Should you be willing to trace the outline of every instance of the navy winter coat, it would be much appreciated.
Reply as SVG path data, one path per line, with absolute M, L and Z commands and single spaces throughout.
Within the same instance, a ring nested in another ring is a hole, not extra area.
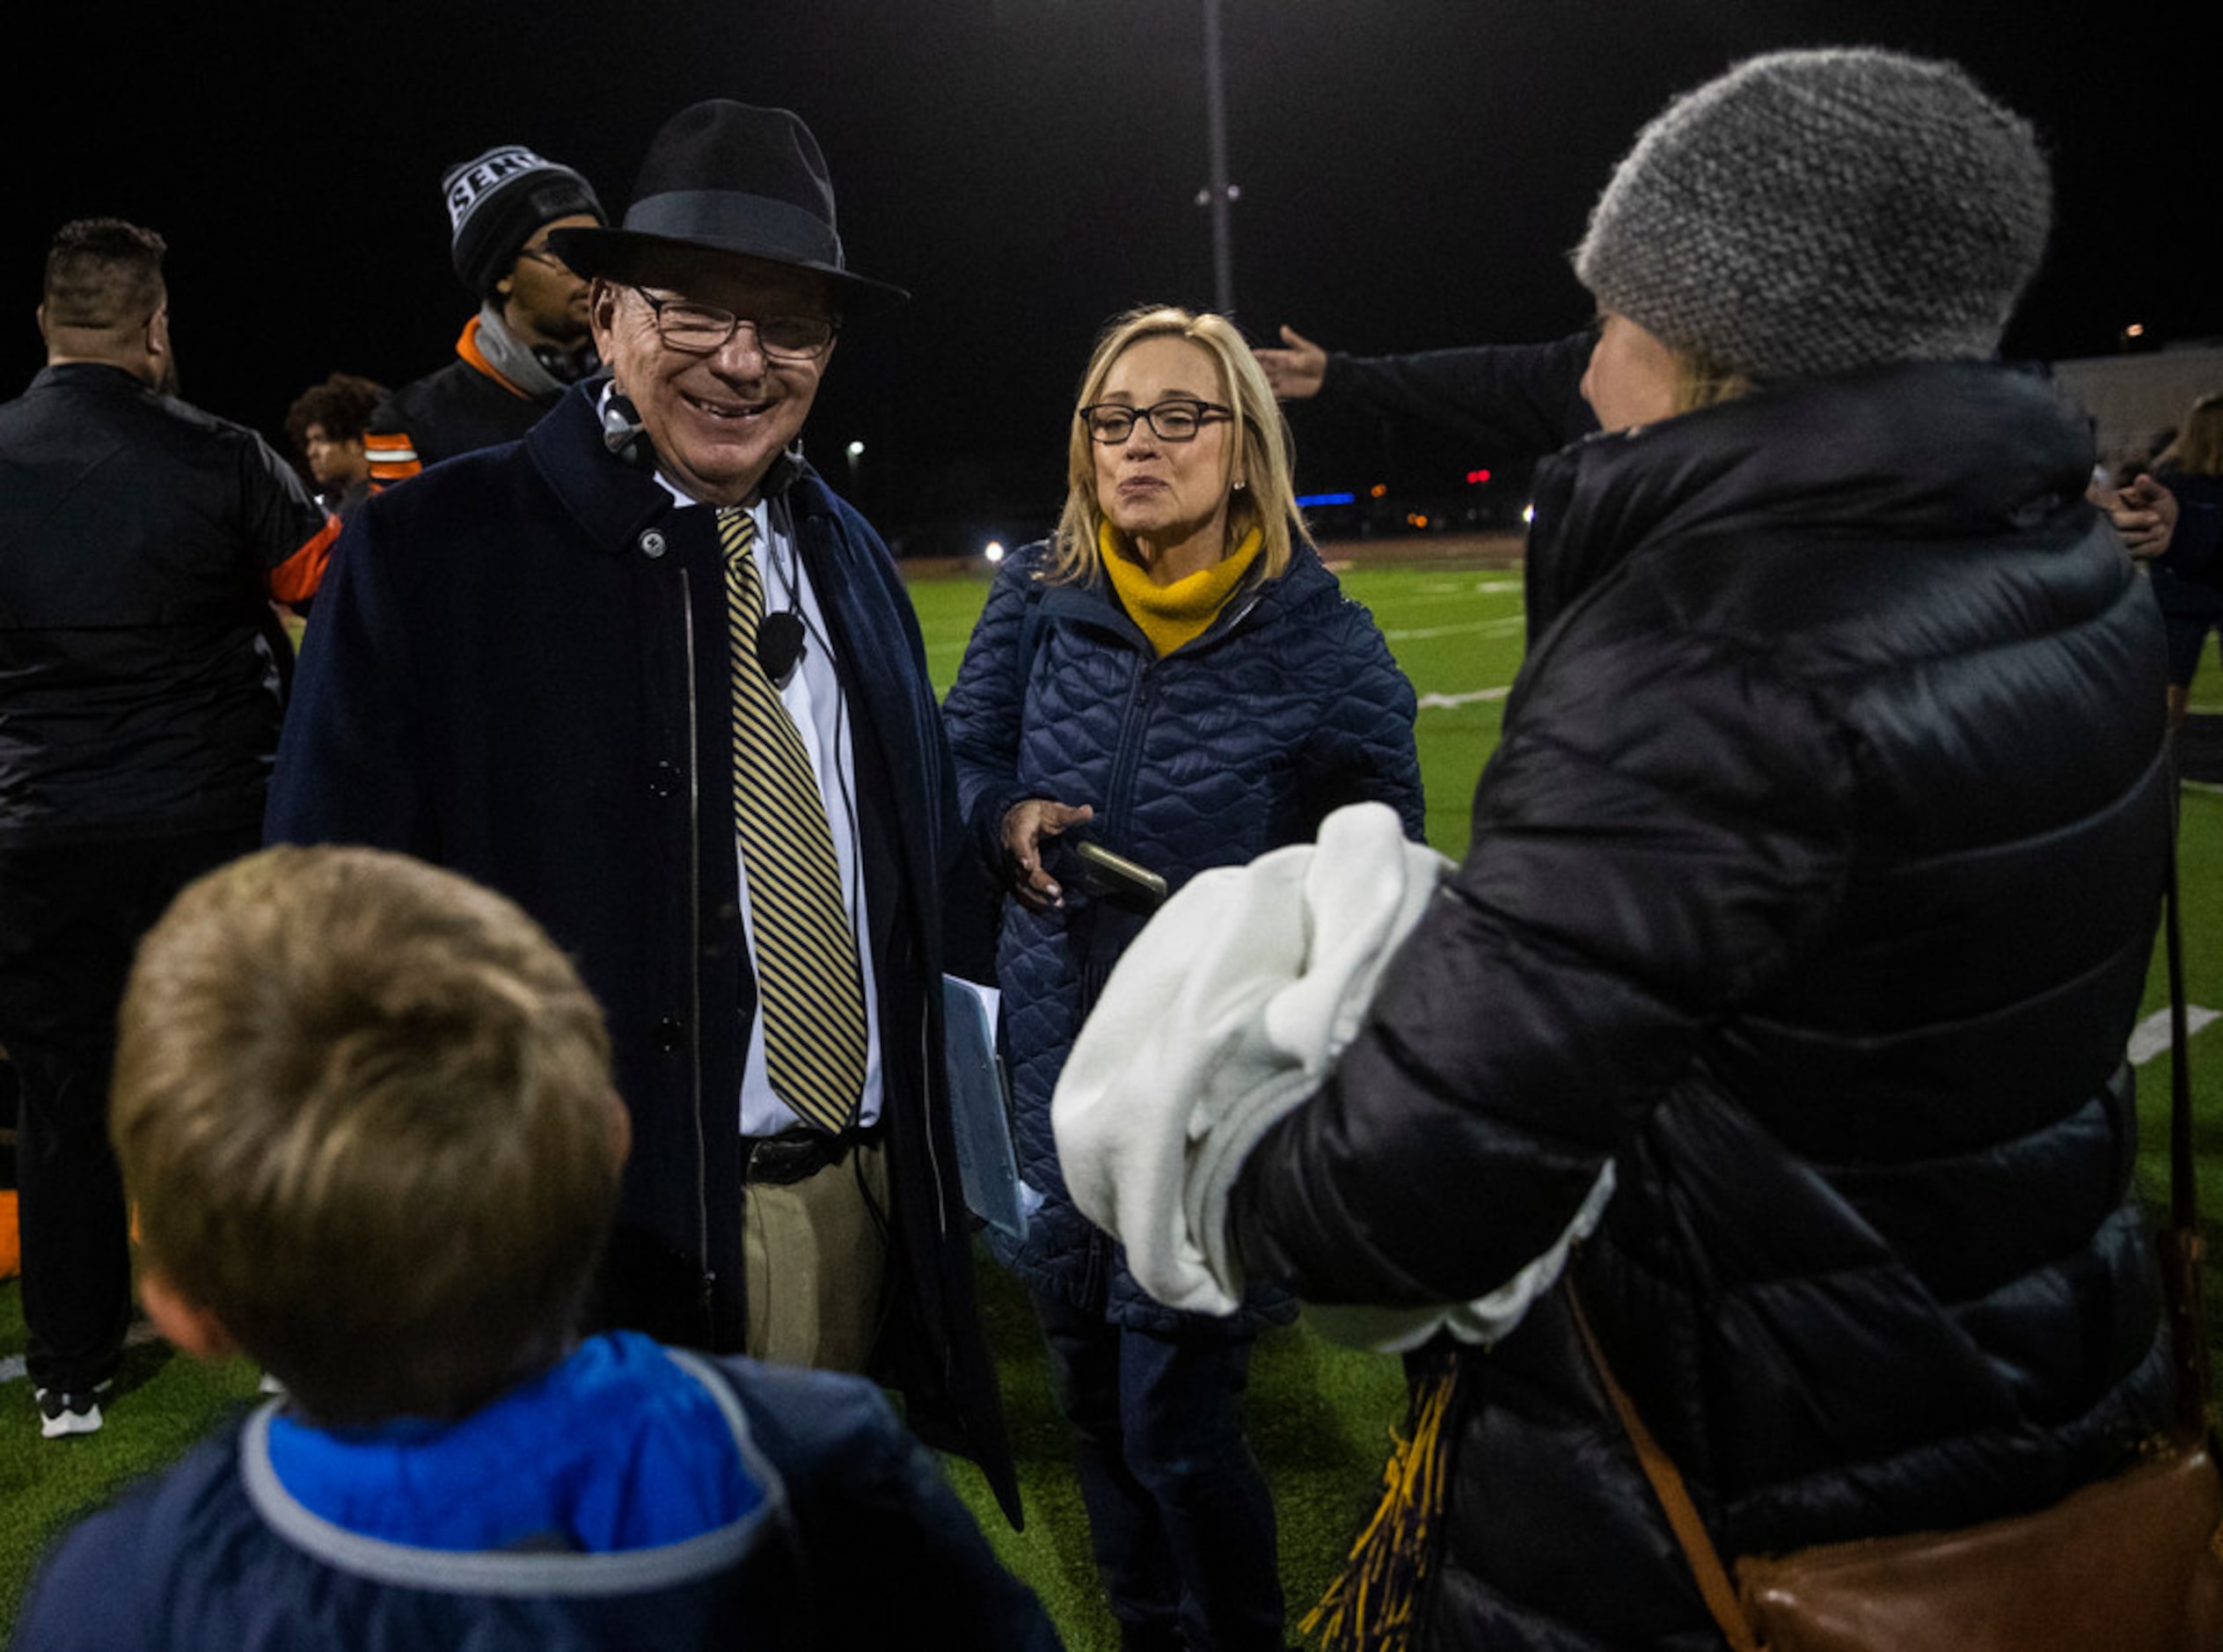
M 2130 1188 L 2136 1128 L 2123 1054 L 2146 977 L 2170 824 L 2156 609 L 2110 529 L 2084 500 L 2090 438 L 2041 380 L 1978 363 L 1929 363 L 1785 387 L 1569 449 L 1540 472 L 1532 573 L 1566 599 L 1525 662 L 1475 799 L 1471 852 L 1389 969 L 1367 1022 L 1320 1095 L 1264 1137 L 1238 1182 L 1231 1221 L 1246 1268 L 1318 1301 L 1467 1301 L 1501 1283 L 1560 1235 L 1609 1157 L 1619 1187 L 1572 1269 L 1602 1344 L 1728 1556 L 1974 1522 L 2037 1508 L 2113 1470 L 2168 1416 L 2171 1392 L 2153 1254 Z M 1555 1295 L 1489 1352 L 1463 1357 L 1449 1498 L 1416 1646 L 1707 1648 L 1722 1641 Z
M 1413 734 L 1415 698 L 1367 610 L 1347 597 L 1315 553 L 1300 543 L 1283 576 L 1239 587 L 1206 632 L 1161 659 L 1106 585 L 1046 584 L 1037 578 L 1048 547 L 1028 546 L 1001 570 L 944 707 L 965 815 L 988 853 L 1000 858 L 1000 824 L 1010 807 L 1030 797 L 1093 806 L 1089 837 L 1162 874 L 1173 889 L 1208 867 L 1241 864 L 1281 845 L 1310 840 L 1325 814 L 1351 801 L 1389 802 L 1416 840 L 1423 831 L 1422 796 Z M 1007 902 L 998 955 L 1021 1177 L 1045 1197 L 1023 1244 L 1005 1254 L 1026 1283 L 1132 1326 L 1170 1331 L 1181 1319 L 1136 1286 L 1111 1240 L 1072 1208 L 1056 1160 L 1049 1103 L 1084 1015 L 1137 925 L 1061 880 L 1065 907 L 1039 913 Z M 1276 1298 L 1269 1310 L 1284 1319 L 1291 1311 Z
M 723 560 L 711 508 L 677 505 L 652 476 L 609 453 L 588 384 L 575 388 L 523 442 L 459 457 L 375 495 L 346 529 L 312 619 L 272 785 L 267 833 L 273 840 L 355 842 L 399 850 L 457 870 L 517 900 L 575 960 L 609 1019 L 617 1084 L 633 1117 L 633 1145 L 605 1272 L 602 1319 L 715 1352 L 739 1347 L 746 1323 L 739 1093 L 754 1000 L 738 904 Z M 799 554 L 824 608 L 856 750 L 861 856 L 881 1020 L 888 1144 L 894 1189 L 884 1374 L 908 1399 L 907 1419 L 930 1444 L 973 1457 L 1014 1513 L 1017 1501 L 993 1375 L 974 1306 L 969 1226 L 957 1181 L 942 1044 L 943 899 L 966 860 L 952 771 L 912 609 L 888 552 L 868 524 L 805 466 L 784 496 Z

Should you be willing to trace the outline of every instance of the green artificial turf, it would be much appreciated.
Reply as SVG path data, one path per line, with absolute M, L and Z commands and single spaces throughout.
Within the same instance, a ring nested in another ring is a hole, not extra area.
M 99 1435 L 56 1442 L 41 1439 L 29 1383 L 19 1378 L 0 1383 L 0 1632 L 12 1624 L 31 1567 L 40 1551 L 77 1514 L 107 1499 L 129 1480 L 173 1461 L 229 1407 L 253 1397 L 260 1372 L 245 1361 L 206 1365 L 175 1356 L 166 1345 L 149 1337 L 129 1346 L 105 1408 L 107 1424 Z M 26 1345 L 19 1281 L 0 1285 L 0 1361 L 20 1360 Z
M 1401 1382 L 1394 1359 L 1332 1347 L 1302 1324 L 1263 1338 L 1253 1367 L 1252 1436 L 1275 1492 L 1292 1626 L 1325 1586 L 1374 1502 L 1393 1427 L 1402 1419 Z M 1500 571 L 1366 567 L 1344 571 L 1346 589 L 1373 610 L 1421 698 L 1416 735 L 1428 790 L 1430 841 L 1453 857 L 1464 852 L 1473 785 L 1497 737 L 1503 698 L 1523 651 L 1518 575 Z M 167 1464 L 227 1407 L 252 1396 L 252 1366 L 201 1367 L 148 1343 L 131 1349 L 103 1433 L 84 1440 L 41 1442 L 26 1383 L 0 1381 L 0 1630 L 12 1621 L 26 1575 L 43 1543 L 69 1519 L 134 1475 Z M 1024 1532 L 1010 1532 L 970 1466 L 953 1461 L 950 1476 L 1005 1562 L 1038 1590 L 1075 1652 L 1111 1652 L 1117 1643 L 1089 1561 L 1086 1524 L 1035 1329 L 1021 1296 L 991 1264 L 981 1264 L 984 1314 L 998 1359 L 1027 1519 Z M 2182 856 L 2190 997 L 2195 1005 L 2223 1004 L 2223 793 L 2186 790 Z M 923 581 L 913 587 L 934 682 L 946 691 L 989 587 L 984 574 Z M 2212 1251 L 2223 1244 L 2223 1040 L 2212 1028 L 2194 1043 L 2204 1229 Z M 2167 1054 L 2141 1069 L 2142 1182 L 2156 1202 L 2166 1187 Z M 25 1344 L 18 1287 L 0 1284 L 0 1362 L 20 1357 Z M 2208 1270 L 2208 1325 L 2223 1358 L 2223 1282 Z M 2168 1003 L 2158 947 L 2145 1009 L 2156 1013 Z M 2203 682 L 2223 679 L 2212 658 Z

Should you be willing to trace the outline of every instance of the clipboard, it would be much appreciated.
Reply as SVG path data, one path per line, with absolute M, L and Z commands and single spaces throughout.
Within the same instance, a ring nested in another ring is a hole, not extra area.
M 999 996 L 994 990 L 946 974 L 942 980 L 947 1071 L 962 1192 L 968 1208 L 984 1223 L 1016 1242 L 1026 1238 L 1027 1208 L 1016 1164 L 1005 1075 L 996 1049 L 995 1020 Z

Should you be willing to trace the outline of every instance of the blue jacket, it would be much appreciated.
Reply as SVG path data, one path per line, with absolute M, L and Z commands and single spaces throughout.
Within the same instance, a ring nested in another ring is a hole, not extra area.
M 754 993 L 745 962 L 732 812 L 729 665 L 720 550 L 710 508 L 678 506 L 650 473 L 610 454 L 584 384 L 520 442 L 462 456 L 374 496 L 347 528 L 313 616 L 273 782 L 267 833 L 273 840 L 357 842 L 406 852 L 464 873 L 516 899 L 577 961 L 609 1018 L 618 1085 L 633 1115 L 633 1146 L 598 1316 L 684 1346 L 729 1351 L 743 1337 L 742 1173 L 737 1107 Z M 952 1148 L 940 1013 L 944 888 L 965 855 L 951 767 L 912 608 L 876 533 L 804 466 L 784 493 L 799 553 L 825 609 L 854 735 L 862 863 L 881 1018 L 888 1141 L 895 1187 L 884 1375 L 907 1394 L 910 1421 L 930 1443 L 972 1457 L 1017 1511 L 994 1378 L 974 1306 L 969 1233 Z
M 1036 577 L 1047 547 L 1022 550 L 1000 572 L 945 706 L 963 810 L 986 852 L 1000 859 L 999 824 L 1012 804 L 1032 796 L 1094 807 L 1090 837 L 1162 874 L 1174 889 L 1208 867 L 1244 864 L 1269 850 L 1312 838 L 1322 816 L 1347 802 L 1378 799 L 1396 808 L 1414 838 L 1424 830 L 1422 788 L 1413 735 L 1415 698 L 1367 610 L 1348 598 L 1314 552 L 1300 543 L 1282 577 L 1241 587 L 1204 634 L 1161 659 L 1106 586 L 1046 585 Z M 1181 1318 L 1139 1290 L 1110 1239 L 1072 1208 L 1056 1160 L 1049 1102 L 1081 1020 L 1137 925 L 1061 879 L 1065 907 L 1040 914 L 1007 902 L 998 955 L 1021 1177 L 1045 1197 L 1023 1244 L 1005 1253 L 1025 1282 L 1137 1327 L 1171 1329 Z
M 1557 620 L 1532 643 L 1476 793 L 1469 855 L 1389 967 L 1366 1022 L 1319 1095 L 1263 1137 L 1238 1181 L 1231 1220 L 1246 1267 L 1320 1302 L 1459 1302 L 1495 1288 L 1558 1239 L 1609 1159 L 1618 1188 L 1571 1268 L 1617 1377 L 1679 1469 L 1725 1556 L 1969 1524 L 2038 1508 L 2117 1468 L 2172 1412 L 2154 1251 L 2130 1188 L 2138 1126 L 2123 1055 L 2150 963 L 2172 808 L 2159 618 L 2114 534 L 2085 501 L 2091 439 L 2043 382 L 1991 365 L 1922 363 L 1781 387 L 1569 449 L 1540 471 L 1531 567 L 1556 570 Z M 1556 1294 L 1487 1353 L 1467 1352 L 1444 1438 L 1454 1453 L 1415 1647 L 1719 1648 L 1722 1641 Z
M 217 1431 L 174 1468 L 72 1530 L 35 1579 L 10 1644 L 17 1652 L 130 1648 L 265 1652 L 307 1646 L 350 1652 L 468 1647 L 480 1652 L 577 1652 L 752 1647 L 843 1652 L 857 1648 L 1020 1648 L 1053 1652 L 1059 1641 L 1033 1595 L 997 1564 L 976 1525 L 876 1388 L 859 1378 L 728 1361 L 691 1367 L 720 1400 L 755 1495 L 744 1513 L 723 1524 L 660 1546 L 578 1552 L 558 1534 L 503 1549 L 435 1548 L 376 1538 L 322 1520 L 295 1498 L 270 1468 L 271 1406 Z

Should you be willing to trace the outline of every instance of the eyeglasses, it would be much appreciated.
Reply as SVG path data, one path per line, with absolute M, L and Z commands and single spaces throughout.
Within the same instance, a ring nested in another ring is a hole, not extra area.
M 631 289 L 650 307 L 660 338 L 669 347 L 690 354 L 711 354 L 723 347 L 741 325 L 751 327 L 763 355 L 774 360 L 807 361 L 821 358 L 832 346 L 838 323 L 826 316 L 793 315 L 742 318 L 723 308 L 682 300 L 660 299 L 637 285 Z
M 1120 445 L 1129 440 L 1138 419 L 1147 423 L 1159 439 L 1173 444 L 1194 441 L 1203 425 L 1232 418 L 1232 408 L 1192 398 L 1166 400 L 1148 407 L 1138 408 L 1118 403 L 1094 403 L 1078 410 L 1093 442 L 1102 445 Z
M 543 245 L 521 248 L 516 257 L 537 262 L 559 273 L 572 274 L 570 267 L 549 246 Z

